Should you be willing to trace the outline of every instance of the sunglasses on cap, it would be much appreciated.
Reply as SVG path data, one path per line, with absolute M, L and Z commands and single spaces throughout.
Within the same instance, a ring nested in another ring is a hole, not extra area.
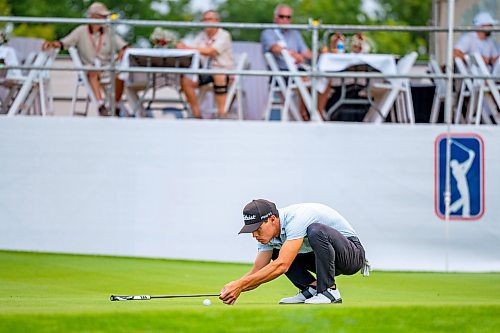
M 290 19 L 293 17 L 290 15 L 277 15 L 278 18 L 283 19 Z

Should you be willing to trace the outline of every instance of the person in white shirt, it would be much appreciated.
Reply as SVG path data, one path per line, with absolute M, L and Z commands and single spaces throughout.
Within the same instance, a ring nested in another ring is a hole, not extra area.
M 202 58 L 203 67 L 209 69 L 225 69 L 229 70 L 233 69 L 232 44 L 231 36 L 229 32 L 219 27 L 205 27 L 196 37 L 191 47 L 180 41 L 175 47 L 179 49 L 191 49 L 198 50 Z M 194 118 L 201 118 L 201 112 L 195 91 L 196 88 L 202 85 L 213 83 L 215 100 L 217 108 L 217 118 L 225 118 L 224 110 L 227 96 L 229 81 L 229 76 L 225 74 L 215 74 L 211 75 L 200 75 L 197 83 L 186 76 L 182 76 L 181 83 L 181 87 L 191 107 Z M 219 14 L 213 10 L 203 12 L 202 21 L 208 23 L 216 23 L 220 22 Z
M 477 52 L 481 54 L 486 64 L 490 66 L 494 66 L 499 54 L 497 46 L 491 36 L 491 31 L 476 31 L 464 34 L 455 45 L 453 52 L 454 57 L 457 57 L 463 60 L 466 54 L 472 54 Z M 474 18 L 473 22 L 474 26 L 484 28 L 492 27 L 498 23 L 498 21 L 492 18 L 490 14 L 486 12 L 479 12 Z
M 363 269 L 363 274 L 368 275 L 369 267 L 365 258 L 365 251 L 354 230 L 347 220 L 332 208 L 318 203 L 304 203 L 292 205 L 278 210 L 275 204 L 267 200 L 257 199 L 247 204 L 243 210 L 244 225 L 239 233 L 251 233 L 258 242 L 258 252 L 252 270 L 239 279 L 226 284 L 221 291 L 219 298 L 226 304 L 231 305 L 235 303 L 241 292 L 249 291 L 284 274 L 300 291 L 294 296 L 281 299 L 279 304 L 322 304 L 343 303 L 335 281 L 337 275 L 351 275 Z M 310 272 L 317 273 L 315 278 Z

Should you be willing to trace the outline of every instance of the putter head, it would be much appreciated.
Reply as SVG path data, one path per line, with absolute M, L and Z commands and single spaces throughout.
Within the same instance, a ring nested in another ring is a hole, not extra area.
M 133 299 L 132 296 L 125 296 L 111 295 L 110 297 L 110 301 L 122 301 L 131 300 Z
M 152 297 L 148 295 L 132 296 L 127 296 L 111 295 L 110 297 L 110 301 L 120 301 L 139 300 L 150 300 L 151 298 Z

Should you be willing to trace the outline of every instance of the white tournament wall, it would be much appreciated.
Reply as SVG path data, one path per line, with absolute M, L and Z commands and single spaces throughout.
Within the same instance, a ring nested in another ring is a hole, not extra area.
M 301 202 L 321 202 L 336 208 L 352 223 L 366 249 L 373 267 L 377 269 L 445 271 L 447 257 L 449 271 L 500 271 L 500 132 L 497 127 L 453 127 L 454 132 L 477 133 L 483 138 L 485 147 L 485 212 L 480 220 L 472 222 L 450 222 L 448 233 L 443 222 L 434 213 L 434 141 L 447 127 L 422 125 L 320 124 L 217 121 L 164 121 L 128 119 L 30 118 L 0 118 L 0 249 L 192 259 L 244 262 L 254 261 L 255 244 L 250 235 L 236 235 L 242 223 L 241 210 L 245 203 L 254 198 L 268 198 L 281 206 Z

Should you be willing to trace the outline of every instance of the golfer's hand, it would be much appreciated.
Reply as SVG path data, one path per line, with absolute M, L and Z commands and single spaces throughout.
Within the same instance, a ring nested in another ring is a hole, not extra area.
M 222 289 L 220 293 L 219 299 L 221 299 L 225 304 L 232 305 L 234 304 L 241 293 L 242 289 L 239 285 L 238 281 L 234 281 L 225 285 Z

